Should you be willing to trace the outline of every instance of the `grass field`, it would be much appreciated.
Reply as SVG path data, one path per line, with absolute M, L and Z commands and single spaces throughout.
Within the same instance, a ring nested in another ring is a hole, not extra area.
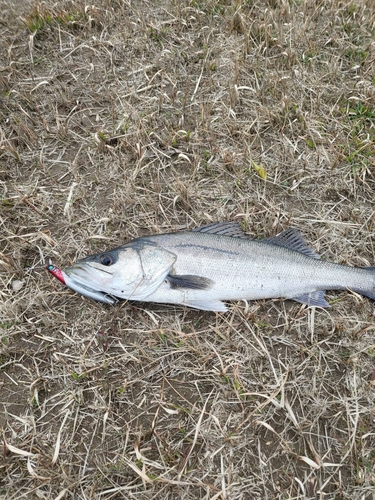
M 63 268 L 83 256 L 116 246 L 139 235 L 181 230 L 220 220 L 236 220 L 252 238 L 270 236 L 290 226 L 299 228 L 310 245 L 327 260 L 358 266 L 374 265 L 375 127 L 375 8 L 371 0 L 131 0 L 21 1 L 0 0 L 0 223 L 0 295 L 0 424 L 1 430 L 0 499 L 196 500 L 309 499 L 375 500 L 375 383 L 374 302 L 350 292 L 327 292 L 330 309 L 307 308 L 295 302 L 279 300 L 231 303 L 227 313 L 207 313 L 175 306 L 135 303 L 107 306 L 80 297 L 52 278 L 44 269 L 50 261 Z

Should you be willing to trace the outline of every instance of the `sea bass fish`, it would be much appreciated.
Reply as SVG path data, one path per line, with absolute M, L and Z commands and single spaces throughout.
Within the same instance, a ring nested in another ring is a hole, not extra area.
M 202 310 L 222 312 L 227 310 L 224 300 L 251 300 L 273 298 L 287 298 L 312 306 L 329 307 L 324 295 L 325 290 L 351 290 L 375 300 L 375 267 L 358 268 L 341 265 L 320 260 L 320 256 L 305 244 L 298 230 L 290 228 L 275 236 L 257 240 L 251 239 L 242 232 L 237 222 L 212 223 L 189 231 L 146 236 L 135 239 L 120 247 L 81 259 L 63 271 L 52 265 L 46 267 L 53 275 L 73 290 L 87 297 L 103 302 L 113 304 L 119 299 L 162 303 L 179 304 Z

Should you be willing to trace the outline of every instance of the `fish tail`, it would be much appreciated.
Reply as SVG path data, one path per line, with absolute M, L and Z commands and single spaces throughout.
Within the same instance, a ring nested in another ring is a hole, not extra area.
M 372 284 L 373 285 L 368 288 L 355 288 L 354 291 L 369 298 L 373 300 L 375 300 L 375 266 L 371 266 L 371 267 L 362 268 L 371 273 L 373 279 Z

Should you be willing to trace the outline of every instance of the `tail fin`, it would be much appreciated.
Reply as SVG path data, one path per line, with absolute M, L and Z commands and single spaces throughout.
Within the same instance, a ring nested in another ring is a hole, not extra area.
M 373 278 L 374 282 L 372 287 L 369 289 L 363 289 L 359 288 L 353 289 L 355 292 L 367 297 L 373 300 L 375 300 L 375 266 L 371 266 L 371 267 L 362 268 L 364 269 L 371 272 L 373 274 Z

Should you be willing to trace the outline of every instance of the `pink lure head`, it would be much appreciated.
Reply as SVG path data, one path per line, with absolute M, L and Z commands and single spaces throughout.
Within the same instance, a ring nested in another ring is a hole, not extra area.
M 49 265 L 45 267 L 54 277 L 64 284 L 66 284 L 65 281 L 65 279 L 62 270 L 60 270 L 57 266 L 51 265 Z

